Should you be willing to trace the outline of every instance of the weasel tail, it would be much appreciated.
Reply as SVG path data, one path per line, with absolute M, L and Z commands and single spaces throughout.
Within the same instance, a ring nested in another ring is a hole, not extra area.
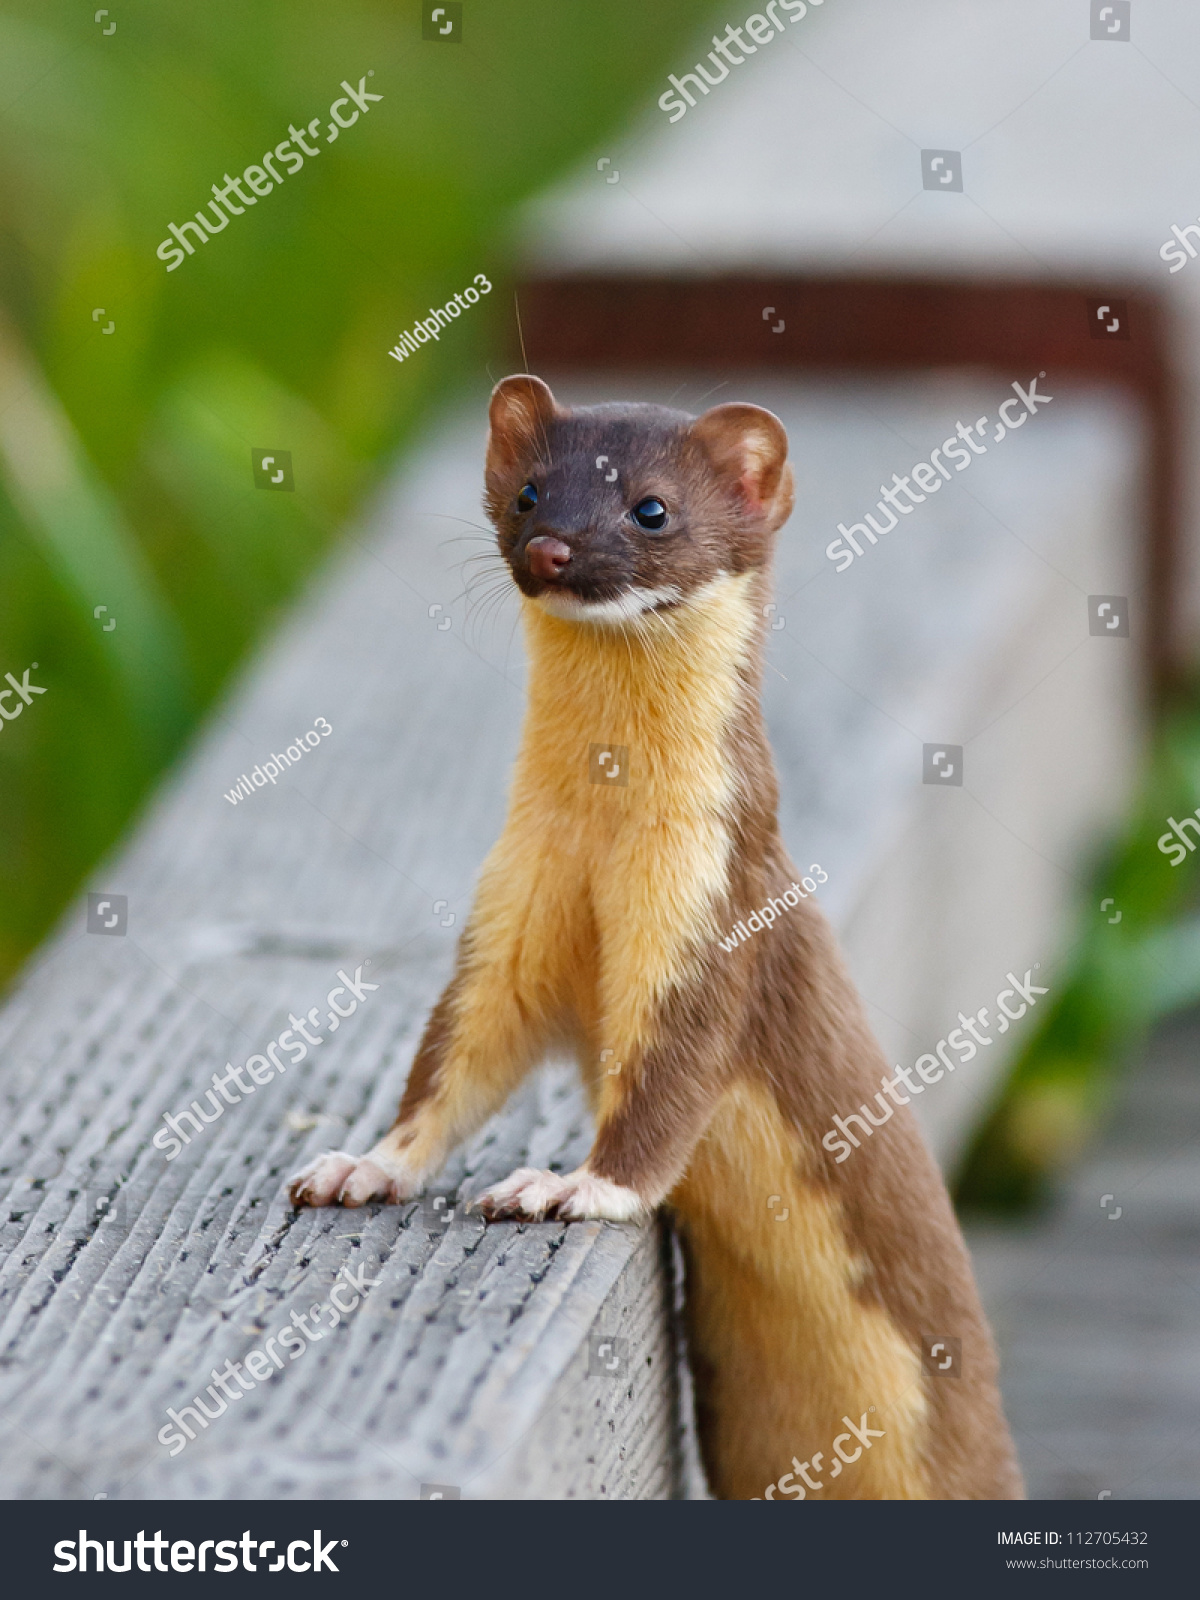
M 758 701 L 771 549 L 793 503 L 785 432 L 773 415 L 751 405 L 720 405 L 698 418 L 648 405 L 562 409 L 538 378 L 506 378 L 492 395 L 485 503 L 522 599 L 530 668 L 528 709 L 505 828 L 486 863 L 451 981 L 428 1022 L 394 1126 L 366 1156 L 327 1152 L 290 1182 L 294 1204 L 354 1204 L 411 1197 L 553 1046 L 574 1048 L 591 1099 L 597 1135 L 585 1165 L 566 1175 L 523 1168 L 476 1200 L 487 1217 L 647 1219 L 660 1204 L 675 1214 L 687 1265 L 686 1311 L 704 1460 L 714 1494 L 731 1499 L 1013 1499 L 1023 1492 L 997 1389 L 995 1353 L 948 1196 L 901 1090 L 875 1098 L 889 1071 L 818 907 L 805 897 L 747 941 L 721 935 L 798 880 L 776 827 L 777 783 Z M 839 1162 L 819 1141 L 835 1117 L 864 1102 L 878 1108 L 878 1128 Z M 619 762 L 589 759 L 593 747 L 621 748 Z M 599 452 L 618 468 L 615 482 L 594 467 Z

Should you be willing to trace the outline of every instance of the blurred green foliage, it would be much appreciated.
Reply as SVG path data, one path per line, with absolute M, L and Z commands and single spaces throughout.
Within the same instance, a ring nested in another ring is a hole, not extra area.
M 295 593 L 405 437 L 499 345 L 511 348 L 504 254 L 510 210 L 646 105 L 681 43 L 710 9 L 691 0 L 467 0 L 461 45 L 423 42 L 419 0 L 255 1 L 120 0 L 98 24 L 92 7 L 62 0 L 9 0 L 0 21 L 0 217 L 0 675 L 40 663 L 33 679 L 51 691 L 0 730 L 0 979 L 37 943 L 92 864 L 114 841 L 234 666 Z M 319 115 L 321 154 L 168 274 L 155 248 L 223 182 Z M 386 357 L 400 330 L 486 269 L 499 291 L 403 366 Z M 330 103 L 364 75 L 381 99 L 333 144 L 324 141 Z M 251 447 L 291 449 L 297 492 L 270 494 L 252 488 Z
M 1164 717 L 1131 825 L 1098 865 L 1061 986 L 975 1137 L 959 1177 L 955 1199 L 963 1207 L 1010 1212 L 1025 1210 L 1052 1197 L 1056 1179 L 1086 1144 L 1110 1104 L 1115 1080 L 1155 1022 L 1200 1000 L 1200 848 L 1175 865 L 1157 843 L 1168 831 L 1168 818 L 1183 819 L 1200 806 L 1200 694 Z

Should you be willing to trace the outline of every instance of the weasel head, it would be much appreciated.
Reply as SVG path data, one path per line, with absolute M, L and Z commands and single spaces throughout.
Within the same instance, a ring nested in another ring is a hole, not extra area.
M 519 375 L 501 380 L 491 398 L 484 506 L 497 531 L 499 547 L 522 594 L 555 616 L 590 624 L 621 623 L 649 613 L 680 608 L 715 578 L 769 565 L 774 534 L 792 510 L 794 491 L 785 430 L 774 414 L 750 404 L 723 404 L 698 417 L 650 404 L 616 404 L 570 409 L 559 406 L 547 385 L 535 376 Z

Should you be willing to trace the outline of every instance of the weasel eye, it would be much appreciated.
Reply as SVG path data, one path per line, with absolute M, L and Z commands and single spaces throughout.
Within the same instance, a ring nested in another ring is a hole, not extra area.
M 665 526 L 667 519 L 667 512 L 661 501 L 652 497 L 643 500 L 632 511 L 633 520 L 641 527 L 649 531 L 659 531 Z
M 535 507 L 538 501 L 538 490 L 532 483 L 526 483 L 519 492 L 517 499 L 518 510 L 523 513 L 530 511 Z

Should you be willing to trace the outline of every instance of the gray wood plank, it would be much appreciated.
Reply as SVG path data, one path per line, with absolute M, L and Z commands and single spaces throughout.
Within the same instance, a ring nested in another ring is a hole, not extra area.
M 76 907 L 0 1013 L 5 1118 L 0 1138 L 0 1495 L 16 1497 L 417 1497 L 424 1482 L 453 1483 L 464 1496 L 663 1496 L 679 1492 L 674 1338 L 658 1231 L 597 1225 L 488 1226 L 465 1214 L 461 1198 L 523 1163 L 575 1165 L 589 1147 L 588 1116 L 571 1071 L 552 1066 L 532 1080 L 438 1179 L 429 1198 L 401 1207 L 291 1214 L 282 1180 L 313 1151 L 331 1143 L 364 1149 L 390 1121 L 426 1014 L 446 976 L 477 866 L 500 826 L 522 688 L 498 638 L 490 645 L 437 626 L 429 607 L 454 601 L 443 542 L 478 520 L 479 409 L 427 453 L 437 515 L 386 505 L 327 573 L 161 794 L 127 851 L 97 872 L 94 888 L 129 896 L 128 933 L 89 935 Z M 150 1143 L 165 1111 L 180 1112 L 230 1060 L 239 1065 L 310 1007 L 357 967 L 378 987 L 300 1063 L 232 1106 L 170 1163 Z M 377 1281 L 361 1304 L 278 1372 L 233 1401 L 172 1458 L 156 1435 L 212 1378 L 329 1294 L 343 1267 Z M 223 795 L 321 717 L 334 731 L 278 781 L 233 805 Z M 620 1381 L 588 1374 L 588 1335 L 596 1326 L 627 1341 L 637 1358 Z

